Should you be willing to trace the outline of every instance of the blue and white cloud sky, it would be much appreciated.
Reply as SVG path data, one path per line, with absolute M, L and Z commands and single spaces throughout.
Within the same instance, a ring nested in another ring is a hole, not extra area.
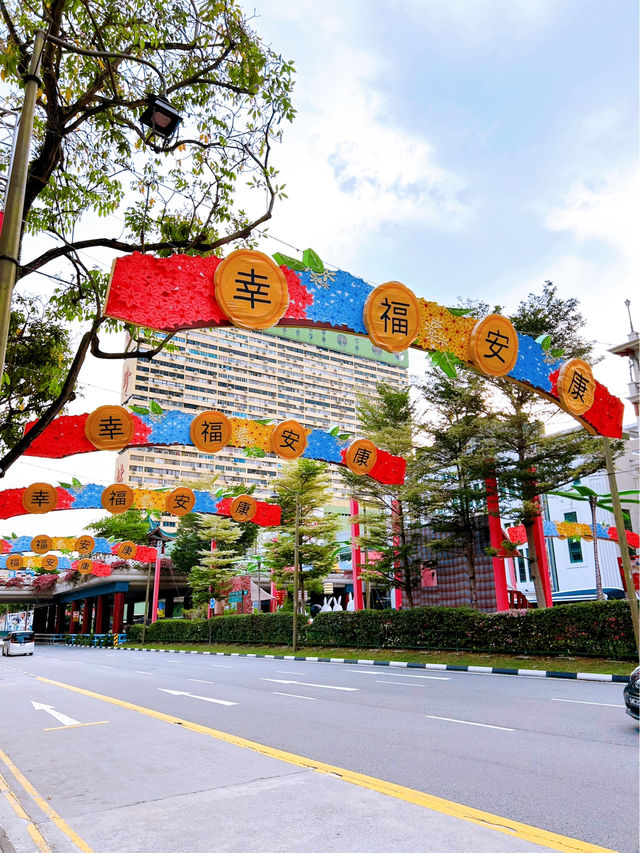
M 290 197 L 277 208 L 269 233 L 301 249 L 311 245 L 325 261 L 376 283 L 398 278 L 420 295 L 450 304 L 457 297 L 480 297 L 510 309 L 550 278 L 563 296 L 579 296 L 599 355 L 626 337 L 629 328 L 624 299 L 632 299 L 636 327 L 640 326 L 640 296 L 636 297 L 635 264 L 638 260 L 637 91 L 638 3 L 631 0 L 322 0 L 256 0 L 254 28 L 298 68 L 295 98 L 298 114 L 275 158 Z M 608 355 L 596 374 L 621 396 L 625 396 L 628 371 L 623 359 Z

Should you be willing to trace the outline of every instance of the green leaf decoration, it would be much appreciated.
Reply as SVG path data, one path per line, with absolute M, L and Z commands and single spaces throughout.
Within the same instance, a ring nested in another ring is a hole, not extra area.
M 71 483 L 59 482 L 58 485 L 63 488 L 70 489 L 68 488 L 72 488 L 72 484 Z
M 351 438 L 352 434 L 350 433 L 342 433 L 338 435 L 339 440 L 347 440 Z
M 261 448 L 257 446 L 253 446 L 244 448 L 244 456 L 251 458 L 262 458 L 266 456 L 266 451 Z
M 72 483 L 74 487 L 80 487 L 83 485 L 82 484 L 78 478 L 74 477 L 72 479 Z
M 149 404 L 149 408 L 152 413 L 158 415 L 162 414 L 163 409 L 155 400 L 151 400 Z
M 452 315 L 457 316 L 468 316 L 473 313 L 473 309 L 469 308 L 453 307 L 447 307 L 447 309 Z
M 565 353 L 564 349 L 551 349 L 550 351 L 550 355 L 555 358 L 561 358 L 564 354 Z
M 340 432 L 340 427 L 338 426 L 334 426 L 329 432 L 330 436 L 338 437 Z
M 599 496 L 597 492 L 586 486 L 580 485 L 575 485 L 574 487 L 577 492 L 582 495 L 591 496 Z
M 285 266 L 294 271 L 303 271 L 306 269 L 306 265 L 301 261 L 290 257 L 281 253 L 274 253 L 272 256 L 278 265 Z
M 263 419 L 257 419 L 256 422 L 264 425 L 268 425 L 272 423 L 273 422 L 273 418 L 267 418 Z
M 324 266 L 322 261 L 316 252 L 315 252 L 310 248 L 308 248 L 303 251 L 303 261 L 305 265 L 315 273 L 320 274 L 324 272 Z
M 536 343 L 538 343 L 545 352 L 549 350 L 551 346 L 551 335 L 547 334 L 543 334 L 536 338 Z
M 130 405 L 129 408 L 136 414 L 142 415 L 146 415 L 150 413 L 148 408 L 136 405 Z
M 439 368 L 450 378 L 456 378 L 457 374 L 456 365 L 460 363 L 460 361 L 457 357 L 450 353 L 435 351 L 431 356 L 431 361 L 434 366 Z

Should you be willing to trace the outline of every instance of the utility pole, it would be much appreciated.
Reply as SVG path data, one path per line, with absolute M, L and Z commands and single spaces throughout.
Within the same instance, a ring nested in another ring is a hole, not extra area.
M 299 593 L 299 533 L 300 511 L 300 494 L 296 491 L 295 500 L 295 516 L 294 539 L 294 556 L 293 601 L 293 636 L 292 640 L 293 652 L 295 654 L 297 646 L 298 609 L 299 605 L 298 601 Z
M 11 315 L 11 301 L 18 267 L 23 218 L 23 214 L 28 168 L 37 92 L 41 81 L 38 76 L 45 39 L 45 34 L 37 30 L 29 71 L 23 78 L 25 83 L 23 107 L 20 115 L 18 131 L 8 184 L 2 230 L 0 234 L 0 380 L 4 373 Z

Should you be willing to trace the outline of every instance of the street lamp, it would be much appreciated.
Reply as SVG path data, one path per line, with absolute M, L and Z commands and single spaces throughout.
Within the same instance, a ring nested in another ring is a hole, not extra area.
M 80 48 L 64 40 L 38 30 L 35 34 L 34 48 L 28 72 L 23 77 L 24 85 L 24 98 L 7 187 L 5 210 L 0 235 L 0 380 L 4 374 L 7 344 L 11 315 L 11 300 L 18 266 L 29 158 L 37 92 L 41 82 L 38 77 L 45 40 L 65 47 L 68 51 L 85 56 L 100 58 L 117 58 L 131 60 L 150 67 L 159 75 L 161 82 L 161 96 L 150 96 L 150 103 L 142 118 L 149 114 L 147 124 L 153 132 L 167 139 L 173 135 L 181 119 L 178 113 L 167 100 L 165 79 L 161 71 L 150 61 L 126 54 L 91 50 Z

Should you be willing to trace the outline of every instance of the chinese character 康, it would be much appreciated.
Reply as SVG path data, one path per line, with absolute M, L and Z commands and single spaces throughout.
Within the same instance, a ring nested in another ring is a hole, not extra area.
M 367 448 L 359 447 L 356 452 L 353 461 L 355 465 L 366 466 L 368 462 L 371 455 L 370 451 Z
M 380 305 L 385 308 L 379 319 L 384 321 L 384 329 L 385 333 L 389 333 L 389 322 L 391 322 L 391 334 L 408 334 L 408 314 L 409 304 L 400 302 L 390 302 L 386 296 Z
M 485 340 L 485 342 L 489 344 L 489 349 L 492 354 L 486 356 L 487 360 L 494 358 L 497 358 L 501 363 L 505 364 L 505 359 L 502 358 L 501 353 L 504 350 L 509 348 L 510 341 L 508 336 L 504 335 L 497 331 L 489 331 Z
M 589 380 L 578 371 L 575 371 L 572 376 L 568 390 L 568 394 L 574 399 L 579 400 L 584 403 L 585 401 L 585 394 L 589 385 Z
M 238 505 L 235 512 L 239 515 L 247 515 L 249 511 L 250 507 L 249 503 L 245 501 L 241 501 Z
M 232 297 L 237 300 L 247 301 L 251 303 L 251 309 L 255 308 L 256 303 L 260 303 L 271 304 L 271 299 L 267 297 L 270 286 L 268 276 L 257 274 L 253 267 L 249 272 L 245 272 L 239 271 L 235 283 L 242 286 L 237 289 L 237 293 Z M 261 279 L 264 281 L 257 281 Z

